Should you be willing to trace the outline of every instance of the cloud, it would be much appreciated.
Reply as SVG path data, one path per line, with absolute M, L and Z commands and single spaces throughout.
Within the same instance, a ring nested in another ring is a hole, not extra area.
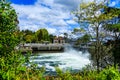
M 66 9 L 67 8 L 69 10 L 75 10 L 78 6 L 80 4 L 80 0 L 54 0 L 54 3 L 58 4 L 63 5 L 62 9 Z
M 57 20 L 51 24 L 52 26 L 63 27 L 68 26 L 67 23 L 63 20 Z
M 78 26 L 78 24 L 74 21 L 72 20 L 73 16 L 72 14 L 71 16 L 71 11 L 77 9 L 77 8 L 79 5 L 81 1 L 82 0 L 38 0 L 34 3 L 36 4 L 30 5 L 26 5 L 12 4 L 12 5 L 15 9 L 18 14 L 19 24 L 21 30 L 29 29 L 33 31 L 35 31 L 41 28 L 46 28 L 50 34 L 55 34 L 65 32 L 71 32 L 69 31 L 73 29 L 73 28 Z M 89 2 L 89 0 L 84 0 L 85 2 Z
M 37 0 L 34 5 L 26 5 L 12 4 L 12 5 L 15 9 L 18 14 L 19 24 L 21 30 L 29 29 L 33 31 L 35 31 L 41 28 L 46 28 L 50 34 L 55 34 L 65 32 L 69 32 L 74 28 L 77 23 L 76 22 L 72 20 L 73 15 L 71 15 L 71 11 L 77 9 L 77 8 L 79 5 L 81 1 L 82 0 Z M 90 0 L 86 0 L 84 1 L 88 1 Z
M 57 29 L 53 28 L 47 28 L 47 29 L 50 35 L 51 34 L 56 34 L 57 33 Z
M 113 7 L 116 5 L 116 2 L 113 2 L 108 6 Z
M 66 22 L 69 24 L 76 25 L 74 24 L 78 24 L 73 20 L 67 20 Z

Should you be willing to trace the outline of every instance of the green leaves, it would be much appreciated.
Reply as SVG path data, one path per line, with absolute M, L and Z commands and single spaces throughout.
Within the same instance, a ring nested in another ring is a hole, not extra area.
M 1 1 L 0 4 L 0 53 L 1 51 L 0 55 L 3 55 L 1 56 L 5 55 L 6 56 L 5 54 L 9 54 L 13 49 L 14 51 L 14 48 L 18 43 L 17 44 L 18 40 L 14 33 L 15 33 L 16 30 L 17 32 L 17 23 L 18 25 L 17 19 L 17 15 L 15 11 L 10 5 L 10 4 L 4 1 Z
M 101 71 L 97 78 L 97 80 L 120 80 L 120 74 L 118 70 L 116 68 L 112 67 L 111 68 L 103 69 L 105 70 Z
M 120 32 L 120 23 L 116 24 L 107 24 L 107 26 L 105 28 L 106 30 L 116 32 Z
M 49 41 L 49 34 L 47 30 L 43 28 L 44 29 L 40 29 L 35 33 L 37 40 L 38 38 L 38 42 L 41 41 Z

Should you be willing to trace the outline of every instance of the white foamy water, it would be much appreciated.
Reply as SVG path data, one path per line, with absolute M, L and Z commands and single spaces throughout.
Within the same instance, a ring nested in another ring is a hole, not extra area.
M 89 57 L 89 53 L 87 53 L 87 52 L 83 54 L 81 51 L 77 51 L 71 48 L 67 49 L 65 52 L 61 53 L 39 53 L 38 55 L 32 56 L 31 55 L 30 61 L 35 63 L 38 64 L 39 67 L 43 67 L 42 66 L 46 67 L 46 70 L 49 71 L 55 71 L 55 66 L 59 67 L 59 68 L 64 70 L 69 69 L 75 70 L 78 69 L 78 70 L 85 66 L 86 65 L 90 63 Z

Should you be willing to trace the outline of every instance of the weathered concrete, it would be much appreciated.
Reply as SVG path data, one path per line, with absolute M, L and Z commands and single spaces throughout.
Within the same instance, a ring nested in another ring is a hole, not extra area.
M 59 43 L 53 44 L 47 44 L 33 43 L 25 43 L 27 44 L 22 44 L 23 48 L 26 47 L 30 47 L 34 53 L 34 51 L 64 51 L 65 44 L 57 44 Z

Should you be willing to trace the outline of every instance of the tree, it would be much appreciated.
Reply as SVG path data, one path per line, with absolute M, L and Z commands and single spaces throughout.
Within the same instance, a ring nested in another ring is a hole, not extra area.
M 33 35 L 35 33 L 33 31 L 26 29 L 28 30 L 24 30 L 20 31 L 22 32 L 26 35 Z
M 49 36 L 51 44 L 52 42 L 53 44 L 54 38 L 57 37 L 51 34 Z
M 28 42 L 26 43 L 31 42 L 36 42 L 35 34 L 36 33 L 30 30 L 22 30 L 21 33 L 21 38 L 23 39 L 20 39 L 24 42 Z
M 104 2 L 102 2 L 98 3 L 96 0 L 96 2 L 84 3 L 84 2 L 80 4 L 80 8 L 77 10 L 73 12 L 77 18 L 77 22 L 80 23 L 84 22 L 88 23 L 90 27 L 94 30 L 95 34 L 95 38 L 96 42 L 95 40 L 94 50 L 94 54 L 95 58 L 94 56 L 96 63 L 98 73 L 100 69 L 100 64 L 102 60 L 104 57 L 101 55 L 103 54 L 102 49 L 103 47 L 101 37 L 101 32 L 102 26 L 104 22 L 104 21 L 112 19 L 112 18 L 117 16 L 116 15 L 114 12 L 116 11 L 111 11 L 108 13 L 105 12 L 107 8 L 107 5 L 106 7 Z
M 16 45 L 19 44 L 18 41 L 17 37 L 16 36 L 16 32 L 18 31 L 17 28 L 18 20 L 17 19 L 17 15 L 14 9 L 12 9 L 14 8 L 9 5 L 11 4 L 4 1 L 1 1 L 0 4 L 0 56 L 5 56 L 7 54 L 11 53 L 11 51 L 13 51 Z
M 74 28 L 73 33 L 72 31 L 73 34 L 80 33 L 85 33 L 85 30 L 82 28 Z
M 89 42 L 90 40 L 90 35 L 86 34 L 85 35 L 81 37 L 82 42 L 85 43 Z
M 38 41 L 49 41 L 50 39 L 49 40 L 49 35 L 48 31 L 44 28 L 43 29 L 39 29 L 35 34 Z
M 31 43 L 32 42 L 34 37 L 31 35 L 26 35 L 25 38 L 26 43 Z
M 64 33 L 64 38 L 66 43 L 68 43 L 68 33 Z
M 109 34 L 109 35 L 112 39 L 107 42 L 107 45 L 112 45 L 112 47 L 110 51 L 112 52 L 112 55 L 114 59 L 113 62 L 114 60 L 114 65 L 115 67 L 117 63 L 120 67 L 120 61 L 119 56 L 120 58 L 120 51 L 119 53 L 120 47 L 119 43 L 120 45 L 120 9 L 116 8 L 108 7 L 107 9 L 106 7 L 105 14 L 112 12 L 117 16 L 113 18 L 113 19 L 105 21 L 106 22 L 103 27 L 104 27 L 104 28 Z

